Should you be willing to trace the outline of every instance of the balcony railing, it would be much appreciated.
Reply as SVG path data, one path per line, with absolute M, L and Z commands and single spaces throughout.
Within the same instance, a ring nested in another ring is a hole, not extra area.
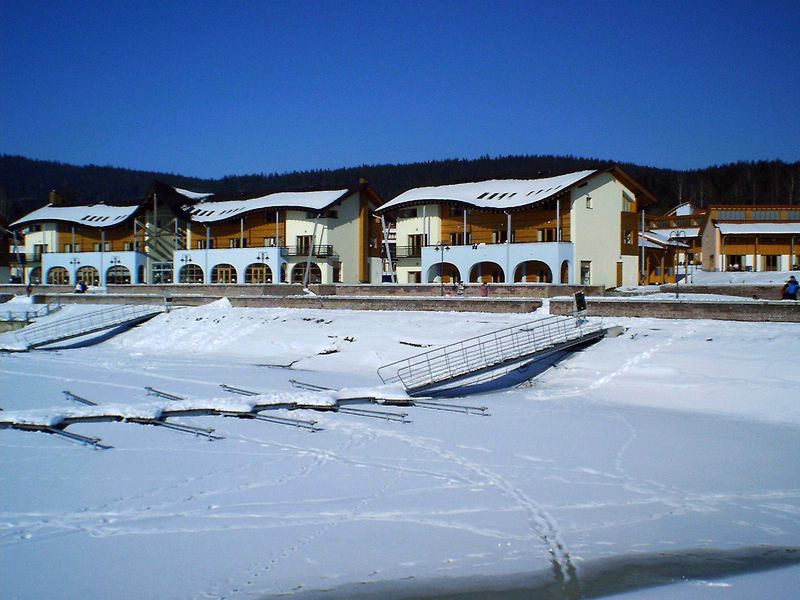
M 313 257 L 322 258 L 334 258 L 337 256 L 332 245 L 315 245 L 311 254 Z M 286 253 L 290 256 L 308 256 L 311 246 L 298 245 L 300 246 L 288 246 L 286 249 Z
M 25 254 L 27 261 L 40 261 L 42 255 L 59 253 L 68 254 L 73 254 L 95 252 L 102 252 L 100 247 L 95 248 L 94 244 L 89 245 L 81 243 L 79 249 L 68 249 L 63 244 L 57 249 L 49 249 L 41 253 Z M 143 252 L 144 244 L 140 242 L 135 243 L 121 242 L 112 243 L 107 241 L 106 245 L 102 251 L 106 253 L 117 252 Z M 12 251 L 11 254 L 16 256 L 17 253 Z M 125 243 L 130 244 L 126 247 Z
M 396 258 L 420 258 L 422 253 L 422 246 L 397 246 L 395 250 L 395 254 Z

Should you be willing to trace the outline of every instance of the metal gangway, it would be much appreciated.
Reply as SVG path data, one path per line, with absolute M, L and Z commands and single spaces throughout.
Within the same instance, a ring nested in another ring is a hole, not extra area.
M 165 311 L 165 307 L 157 305 L 119 305 L 46 323 L 29 325 L 19 330 L 14 334 L 16 341 L 26 349 L 32 349 L 62 341 L 79 337 L 125 325 L 130 326 L 143 322 Z
M 378 369 L 378 374 L 385 384 L 402 383 L 409 395 L 418 395 L 454 386 L 471 385 L 497 378 L 543 357 L 574 350 L 605 337 L 605 331 L 600 323 L 592 323 L 571 317 L 550 316 L 542 319 L 510 327 L 467 339 L 409 357 L 383 366 Z
M 15 308 L 17 309 L 8 308 L 8 305 L 4 306 L 4 310 L 0 311 L 0 321 L 9 322 L 28 322 L 34 319 L 46 316 L 60 309 L 61 303 L 49 303 L 35 308 L 28 304 L 25 308 Z

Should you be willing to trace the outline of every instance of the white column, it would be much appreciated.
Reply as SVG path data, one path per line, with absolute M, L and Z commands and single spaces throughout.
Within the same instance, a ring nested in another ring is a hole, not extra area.
M 208 267 L 209 262 L 208 260 L 208 256 L 210 241 L 210 226 L 205 224 L 206 232 L 206 241 L 204 255 L 205 268 L 204 269 L 204 283 L 208 284 L 211 283 L 211 274 Z

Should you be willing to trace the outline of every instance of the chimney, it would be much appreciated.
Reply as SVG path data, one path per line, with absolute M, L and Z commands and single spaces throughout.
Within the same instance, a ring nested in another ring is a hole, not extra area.
M 49 191 L 48 199 L 49 203 L 56 206 L 64 204 L 64 197 L 60 194 L 54 190 Z

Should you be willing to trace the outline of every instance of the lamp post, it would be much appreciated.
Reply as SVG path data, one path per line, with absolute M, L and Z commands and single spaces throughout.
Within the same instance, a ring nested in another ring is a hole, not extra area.
M 670 241 L 676 242 L 675 257 L 675 267 L 676 289 L 676 299 L 679 299 L 679 268 L 680 262 L 678 259 L 679 254 L 678 251 L 678 245 L 681 239 L 686 240 L 686 235 L 685 231 L 681 230 L 674 230 L 670 232 Z
M 121 263 L 121 260 L 116 256 L 113 257 L 113 258 L 109 260 L 109 262 L 111 266 L 109 270 L 110 270 L 117 266 Z M 117 281 L 117 275 L 118 274 L 114 273 L 114 283 L 118 282 Z M 108 283 L 107 278 L 106 279 L 106 283 Z
M 444 286 L 443 275 L 444 255 L 445 251 L 449 251 L 450 247 L 441 242 L 435 247 L 435 251 L 440 253 L 440 284 L 441 296 L 444 297 Z
M 256 257 L 258 261 L 262 263 L 262 265 L 265 265 L 267 261 L 269 254 L 265 251 L 260 251 L 257 255 Z M 264 273 L 264 281 L 258 283 L 267 283 L 266 279 L 266 275 Z M 254 283 L 256 282 L 251 282 Z
M 180 260 L 184 265 L 185 266 L 189 265 L 189 264 L 193 263 L 191 255 L 187 253 L 188 254 L 184 254 Z M 179 274 L 179 283 L 180 281 L 180 272 Z M 183 268 L 181 268 L 182 272 Z
M 76 257 L 72 257 L 69 261 L 69 264 L 72 265 L 73 271 L 73 279 L 77 284 L 77 272 L 80 264 L 80 260 Z

